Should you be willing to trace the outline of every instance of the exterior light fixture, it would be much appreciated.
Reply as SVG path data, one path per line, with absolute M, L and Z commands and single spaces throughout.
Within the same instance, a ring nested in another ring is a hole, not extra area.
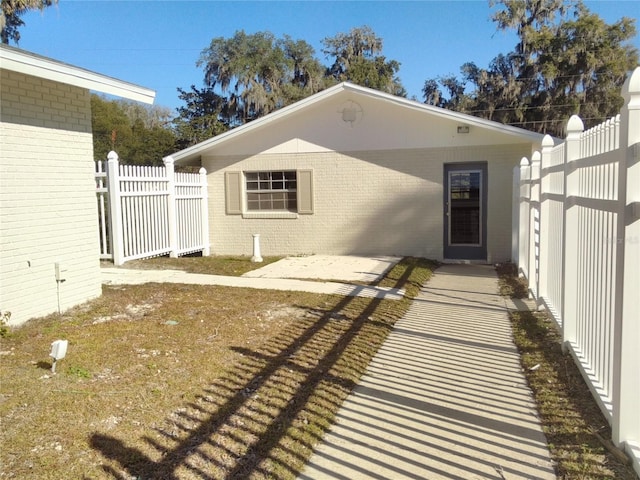
M 457 133 L 460 134 L 468 134 L 470 130 L 470 127 L 465 125 L 463 126 L 458 126 L 457 129 Z

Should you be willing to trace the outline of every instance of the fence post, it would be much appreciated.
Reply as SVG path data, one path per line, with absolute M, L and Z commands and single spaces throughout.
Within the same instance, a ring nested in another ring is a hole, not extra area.
M 201 167 L 199 171 L 201 186 L 201 212 L 202 234 L 202 243 L 203 247 L 202 256 L 210 256 L 210 250 L 209 228 L 208 207 L 208 188 L 207 173 L 205 168 Z
M 548 287 L 550 265 L 549 255 L 551 236 L 551 231 L 556 227 L 550 224 L 549 201 L 544 194 L 551 190 L 549 184 L 549 174 L 544 172 L 545 168 L 550 166 L 551 160 L 551 154 L 554 144 L 552 137 L 546 134 L 542 139 L 541 150 L 540 175 L 539 188 L 540 213 L 539 228 L 540 235 L 539 248 L 539 258 L 538 256 L 539 265 L 538 271 L 539 279 L 538 294 L 539 300 L 549 296 Z M 542 305 L 537 306 L 542 307 Z
M 540 243 L 540 167 L 541 157 L 540 152 L 537 151 L 532 154 L 531 169 L 530 199 L 529 254 L 529 290 L 538 305 L 539 299 L 539 265 Z
M 165 166 L 165 173 L 167 180 L 167 188 L 168 192 L 167 205 L 169 244 L 170 252 L 169 254 L 171 258 L 177 258 L 179 246 L 178 243 L 177 224 L 176 205 L 176 191 L 175 178 L 174 159 L 170 155 L 162 159 Z
M 520 162 L 520 172 L 519 176 L 520 180 L 519 191 L 519 240 L 518 244 L 519 248 L 518 259 L 518 273 L 524 275 L 528 280 L 529 276 L 528 264 L 529 258 L 528 250 L 529 244 L 529 213 L 530 191 L 530 169 L 529 160 L 524 156 Z M 526 195 L 522 194 L 522 186 L 525 186 Z
M 519 234 L 520 200 L 520 166 L 513 167 L 512 196 L 512 241 L 511 260 L 514 265 L 519 266 Z
M 563 254 L 564 263 L 562 285 L 564 285 L 562 306 L 563 351 L 567 351 L 567 342 L 572 343 L 576 341 L 577 329 L 578 263 L 579 240 L 577 207 L 575 207 L 575 196 L 579 193 L 578 186 L 577 171 L 574 163 L 581 158 L 581 135 L 584 130 L 584 125 L 582 121 L 577 115 L 572 115 L 567 124 L 567 137 L 565 141 L 564 191 Z
M 109 217 L 111 236 L 111 246 L 114 265 L 119 266 L 124 263 L 123 230 L 122 221 L 122 211 L 119 176 L 119 159 L 118 154 L 114 151 L 109 151 L 107 158 L 107 173 L 108 191 Z
M 624 214 L 620 215 L 618 232 L 617 247 L 623 251 L 618 257 L 621 263 L 616 266 L 616 286 L 620 291 L 620 297 L 616 296 L 616 302 L 621 302 L 616 307 L 616 319 L 614 345 L 615 356 L 614 360 L 612 440 L 619 446 L 629 440 L 635 440 L 635 450 L 629 448 L 634 460 L 634 469 L 640 474 L 640 397 L 640 354 L 638 348 L 640 344 L 640 323 L 638 317 L 640 302 L 638 293 L 640 256 L 640 67 L 637 67 L 623 86 L 622 93 L 625 101 L 620 120 L 620 180 L 625 183 L 619 186 L 619 198 Z

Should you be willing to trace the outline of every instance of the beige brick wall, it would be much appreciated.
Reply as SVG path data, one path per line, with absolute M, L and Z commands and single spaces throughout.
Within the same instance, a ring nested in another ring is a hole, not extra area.
M 3 70 L 0 85 L 1 118 L 0 132 L 0 310 L 12 312 L 12 324 L 19 324 L 30 318 L 56 312 L 59 306 L 64 310 L 101 294 L 97 232 L 97 221 L 89 91 Z M 56 284 L 54 265 L 58 261 L 64 270 L 65 283 Z
M 329 254 L 365 254 L 410 255 L 439 259 L 443 258 L 443 172 L 445 163 L 487 161 L 488 165 L 489 191 L 488 206 L 488 255 L 491 262 L 508 260 L 510 256 L 511 228 L 511 173 L 521 157 L 530 154 L 531 144 L 440 148 L 339 153 L 333 152 L 258 155 L 242 157 L 204 157 L 203 165 L 209 173 L 211 246 L 213 254 L 252 254 L 252 234 L 260 233 L 263 255 L 324 253 Z M 285 219 L 269 218 L 246 218 L 242 215 L 225 215 L 224 171 L 277 170 L 282 169 L 312 169 L 314 177 L 314 213 Z

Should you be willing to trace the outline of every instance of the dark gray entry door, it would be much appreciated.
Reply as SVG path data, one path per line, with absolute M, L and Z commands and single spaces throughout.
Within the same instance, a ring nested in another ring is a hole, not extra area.
M 487 256 L 486 240 L 487 236 L 486 220 L 487 216 L 487 164 L 482 161 L 477 163 L 445 164 L 444 169 L 444 255 L 445 259 L 486 260 Z

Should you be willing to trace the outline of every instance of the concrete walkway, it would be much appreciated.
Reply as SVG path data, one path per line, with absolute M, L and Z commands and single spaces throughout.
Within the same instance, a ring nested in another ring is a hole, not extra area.
M 438 269 L 402 320 L 398 322 L 358 385 L 339 411 L 336 424 L 326 435 L 300 476 L 299 480 L 340 479 L 348 480 L 365 479 L 415 479 L 504 480 L 527 479 L 543 480 L 556 478 L 529 388 L 521 371 L 518 352 L 513 344 L 506 302 L 498 294 L 497 279 L 492 266 L 448 265 Z

